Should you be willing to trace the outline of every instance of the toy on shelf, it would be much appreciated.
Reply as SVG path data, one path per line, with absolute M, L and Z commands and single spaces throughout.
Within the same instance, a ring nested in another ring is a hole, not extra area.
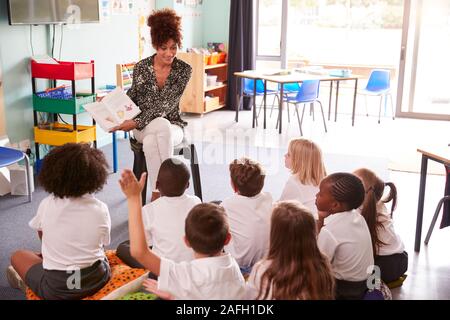
M 135 64 L 133 61 L 132 63 L 118 64 L 116 66 L 116 80 L 117 86 L 122 88 L 125 92 L 126 91 L 131 87 L 133 76 L 133 71 Z

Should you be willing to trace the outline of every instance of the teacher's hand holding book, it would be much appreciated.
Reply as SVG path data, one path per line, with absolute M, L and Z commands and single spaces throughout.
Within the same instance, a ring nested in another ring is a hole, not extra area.
M 133 120 L 125 120 L 121 125 L 114 127 L 109 130 L 109 132 L 122 131 L 128 132 L 136 128 L 136 122 Z
M 133 119 L 142 112 L 135 104 L 120 88 L 116 88 L 105 96 L 99 101 L 83 105 L 84 107 L 91 115 L 104 131 L 109 132 L 114 132 L 119 130 L 128 131 L 135 129 L 137 124 Z

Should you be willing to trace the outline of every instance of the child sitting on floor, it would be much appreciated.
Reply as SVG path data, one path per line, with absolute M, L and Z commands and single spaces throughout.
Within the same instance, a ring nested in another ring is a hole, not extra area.
M 250 273 L 252 266 L 267 254 L 269 246 L 270 220 L 273 202 L 272 196 L 267 192 L 261 192 L 264 185 L 265 175 L 260 164 L 247 158 L 243 158 L 238 160 L 234 160 L 229 166 L 232 187 L 235 194 L 222 202 L 227 215 L 232 237 L 229 245 L 225 247 L 225 251 L 228 252 L 235 258 L 244 274 Z
M 166 291 L 165 298 L 180 299 L 243 299 L 245 295 L 245 282 L 238 265 L 231 255 L 223 253 L 223 247 L 229 242 L 231 237 L 225 213 L 223 208 L 214 204 L 199 204 L 190 211 L 185 222 L 185 242 L 187 246 L 193 249 L 195 258 L 191 261 L 178 263 L 159 256 L 149 249 L 146 242 L 141 210 L 141 192 L 145 183 L 146 173 L 141 176 L 139 183 L 131 171 L 125 169 L 119 182 L 122 190 L 128 199 L 129 217 L 130 250 L 133 257 L 147 269 L 158 277 L 158 282 L 149 279 L 144 282 L 145 287 L 160 294 Z
M 315 196 L 319 190 L 319 185 L 321 181 L 326 175 L 325 165 L 323 164 L 322 152 L 319 146 L 310 140 L 301 138 L 291 140 L 289 144 L 288 150 L 285 156 L 285 167 L 290 170 L 292 174 L 286 183 L 279 201 L 292 200 L 297 200 L 308 208 L 313 214 L 316 219 L 318 218 L 317 213 L 317 209 L 315 205 Z
M 315 220 L 308 209 L 296 201 L 278 202 L 273 211 L 271 219 L 270 247 L 268 256 L 254 266 L 247 283 L 247 299 L 295 300 L 328 300 L 334 298 L 334 278 L 328 258 L 320 252 L 317 245 Z
M 353 174 L 347 173 L 336 173 L 328 176 L 320 182 L 320 188 L 316 198 L 316 205 L 319 212 L 318 228 L 319 232 L 318 239 L 318 244 L 320 251 L 329 258 L 336 280 L 336 299 L 362 299 L 368 288 L 367 280 L 372 272 L 374 261 L 370 233 L 366 222 L 358 210 L 364 200 L 365 191 L 361 180 Z M 326 217 L 326 225 L 323 225 Z
M 194 258 L 192 250 L 186 247 L 183 240 L 185 219 L 189 212 L 193 207 L 202 201 L 196 196 L 187 195 L 185 192 L 189 186 L 190 174 L 186 164 L 175 158 L 169 158 L 162 163 L 158 174 L 156 185 L 160 193 L 161 197 L 143 207 L 143 220 L 146 233 L 147 245 L 152 248 L 157 255 L 176 262 L 189 261 Z M 118 246 L 117 251 L 117 256 L 124 262 L 131 267 L 136 268 L 144 268 L 130 254 L 129 241 L 125 241 Z
M 108 208 L 104 203 L 95 198 L 94 193 L 102 189 L 107 180 L 108 174 L 108 165 L 103 153 L 99 150 L 92 148 L 88 145 L 70 143 L 65 145 L 52 149 L 44 159 L 39 176 L 39 181 L 43 187 L 50 195 L 43 199 L 40 204 L 36 215 L 29 223 L 30 227 L 37 230 L 42 242 L 42 255 L 26 250 L 16 251 L 11 258 L 12 266 L 8 268 L 8 279 L 13 287 L 24 286 L 23 281 L 39 298 L 52 300 L 61 299 L 69 300 L 80 299 L 93 294 L 102 288 L 108 281 L 110 277 L 110 268 L 103 248 L 110 243 L 111 222 Z
M 397 191 L 394 183 L 384 183 L 375 173 L 368 169 L 362 168 L 355 171 L 354 174 L 362 180 L 366 193 L 361 212 L 367 223 L 371 235 L 373 251 L 375 263 L 380 269 L 381 273 L 381 278 L 384 282 L 389 283 L 399 279 L 406 271 L 408 267 L 408 254 L 404 249 L 404 245 L 399 235 L 395 232 L 392 218 L 392 214 L 395 209 L 397 198 Z M 386 199 L 382 199 L 386 185 L 390 187 L 390 191 Z M 389 214 L 385 204 L 392 201 L 391 211 Z

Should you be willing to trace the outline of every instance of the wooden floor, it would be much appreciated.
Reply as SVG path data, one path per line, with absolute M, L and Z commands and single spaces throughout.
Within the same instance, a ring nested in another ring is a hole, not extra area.
M 379 125 L 375 116 L 366 117 L 364 105 L 361 107 L 358 103 L 358 114 L 355 126 L 351 127 L 350 104 L 344 100 L 337 122 L 327 121 L 328 133 L 324 132 L 320 111 L 316 111 L 315 122 L 306 111 L 303 130 L 304 136 L 318 142 L 325 153 L 331 153 L 383 157 L 389 159 L 389 180 L 396 184 L 399 192 L 399 201 L 395 216 L 395 227 L 402 238 L 409 254 L 409 266 L 407 279 L 401 288 L 393 290 L 394 299 L 450 299 L 450 257 L 447 246 L 450 242 L 450 228 L 440 230 L 436 228 L 428 246 L 422 246 L 420 254 L 413 251 L 417 208 L 419 183 L 420 157 L 416 152 L 417 146 L 447 146 L 450 141 L 450 122 L 403 119 L 394 119 L 384 116 Z M 189 124 L 185 131 L 196 141 L 208 141 L 227 144 L 236 143 L 273 148 L 286 148 L 290 139 L 299 136 L 297 120 L 292 114 L 290 124 L 285 113 L 283 132 L 280 136 L 276 128 L 276 109 L 272 117 L 268 119 L 268 129 L 262 129 L 262 116 L 259 128 L 251 129 L 251 112 L 247 111 L 240 112 L 240 122 L 235 124 L 233 111 L 218 111 L 201 116 L 195 115 L 184 115 Z M 428 176 L 426 191 L 423 231 L 424 238 L 438 200 L 443 196 L 445 180 L 443 165 L 429 163 L 429 171 L 435 173 Z M 371 108 L 374 113 L 378 112 L 378 105 L 374 102 L 375 108 Z

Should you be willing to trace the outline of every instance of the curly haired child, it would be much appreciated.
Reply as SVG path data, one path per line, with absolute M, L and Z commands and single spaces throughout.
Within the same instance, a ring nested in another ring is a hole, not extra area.
M 93 294 L 103 287 L 110 278 L 110 268 L 104 252 L 104 246 L 109 245 L 111 224 L 108 207 L 93 195 L 102 189 L 107 180 L 108 174 L 108 165 L 103 153 L 99 150 L 91 148 L 88 144 L 76 144 L 70 143 L 51 150 L 44 160 L 39 176 L 39 181 L 43 187 L 50 195 L 43 199 L 40 204 L 36 215 L 29 223 L 30 227 L 38 231 L 42 244 L 42 255 L 26 250 L 16 251 L 11 258 L 12 267 L 8 268 L 8 278 L 13 286 L 24 286 L 23 282 L 37 295 L 43 299 L 63 299 L 67 300 L 80 299 Z M 15 270 L 20 278 L 14 277 Z M 79 277 L 77 281 L 71 281 L 75 277 Z

